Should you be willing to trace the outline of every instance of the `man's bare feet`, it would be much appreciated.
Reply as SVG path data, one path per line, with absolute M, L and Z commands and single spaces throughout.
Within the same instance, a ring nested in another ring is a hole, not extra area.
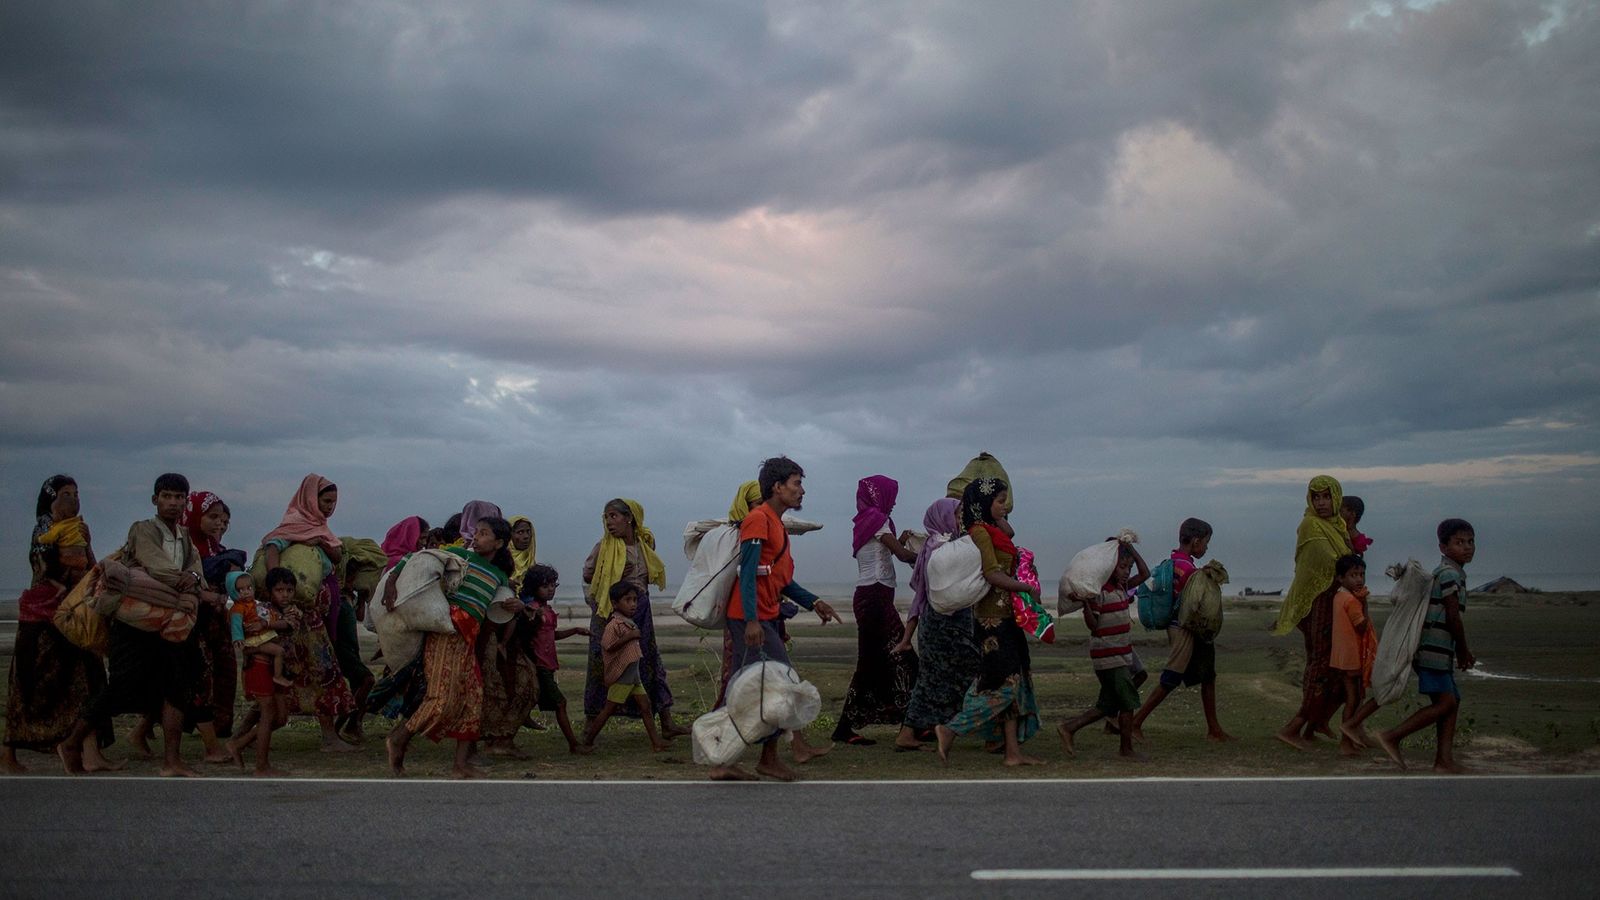
M 359 748 L 338 738 L 325 738 L 322 743 L 320 749 L 324 753 L 345 753 L 357 751 Z
M 1003 761 L 1003 765 L 1010 767 L 1044 765 L 1045 761 L 1039 758 L 1020 753 L 1013 756 L 1008 755 Z
M 942 763 L 948 766 L 950 750 L 956 736 L 952 730 L 942 724 L 935 727 L 936 739 L 936 750 Z
M 736 765 L 713 767 L 709 773 L 710 780 L 725 781 L 758 781 L 759 777 L 749 772 Z
M 386 754 L 391 776 L 399 778 L 406 776 L 403 757 L 395 745 L 392 733 L 385 738 Z
M 163 764 L 159 770 L 160 777 L 173 777 L 196 778 L 202 777 L 200 773 L 181 761 L 171 765 Z
M 831 741 L 823 746 L 816 746 L 807 744 L 791 745 L 791 749 L 795 762 L 802 765 L 828 754 L 834 749 L 835 745 Z
M 1310 750 L 1312 746 L 1310 742 L 1296 734 L 1289 734 L 1280 731 L 1274 734 L 1275 738 L 1293 748 L 1303 752 Z
M 64 743 L 57 746 L 57 754 L 62 763 L 65 774 L 83 774 L 85 770 L 82 764 L 81 749 L 69 747 Z
M 1208 741 L 1220 743 L 1232 742 L 1237 739 L 1226 732 L 1219 729 L 1214 731 L 1207 731 L 1206 738 Z M 1143 736 L 1136 728 L 1135 733 L 1135 740 L 1142 740 Z
M 1380 733 L 1377 737 L 1378 744 L 1394 763 L 1404 771 L 1407 767 L 1400 746 L 1389 737 L 1387 733 Z
M 756 773 L 783 782 L 795 782 L 798 778 L 798 774 L 780 761 L 769 764 L 758 764 Z

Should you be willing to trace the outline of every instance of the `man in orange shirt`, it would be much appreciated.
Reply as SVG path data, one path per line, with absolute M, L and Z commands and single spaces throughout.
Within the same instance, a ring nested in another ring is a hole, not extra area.
M 747 664 L 765 659 L 786 664 L 790 662 L 779 631 L 780 598 L 787 598 L 817 613 L 823 624 L 841 621 L 830 605 L 796 583 L 788 536 L 782 521 L 783 512 L 800 509 L 804 497 L 803 468 L 785 456 L 764 460 L 757 478 L 763 500 L 740 524 L 740 565 L 738 581 L 729 597 L 726 624 L 733 648 L 730 672 L 736 672 Z M 778 734 L 764 740 L 757 772 L 784 781 L 793 781 L 797 774 L 777 758 Z M 713 780 L 755 780 L 754 776 L 734 765 L 713 768 L 710 774 Z

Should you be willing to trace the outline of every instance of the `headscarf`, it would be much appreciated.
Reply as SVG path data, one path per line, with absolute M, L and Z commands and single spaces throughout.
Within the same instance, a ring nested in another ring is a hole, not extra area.
M 898 483 L 894 479 L 881 475 L 875 475 L 859 480 L 856 498 L 857 512 L 853 520 L 852 555 L 857 554 L 887 524 L 891 533 L 896 531 L 891 515 L 898 493 Z
M 223 551 L 204 559 L 202 563 L 202 570 L 206 583 L 210 585 L 226 585 L 225 576 L 229 574 L 246 574 L 242 570 L 246 569 L 246 556 L 243 550 L 234 549 Z M 236 565 L 242 571 L 238 573 L 228 572 L 229 567 Z
M 952 538 L 958 532 L 961 501 L 953 498 L 942 498 L 929 505 L 922 522 L 929 537 L 917 554 L 910 581 L 914 596 L 910 612 L 911 617 L 918 617 L 928 608 L 930 601 L 926 580 L 926 568 L 928 560 L 934 550 Z
M 478 520 L 487 517 L 504 518 L 503 514 L 499 505 L 483 500 L 475 500 L 467 503 L 463 508 L 459 528 L 460 538 L 470 546 Z
M 731 504 L 728 517 L 731 522 L 739 522 L 748 516 L 751 510 L 762 502 L 760 486 L 759 481 L 751 480 L 740 485 Z
M 611 613 L 610 587 L 621 579 L 627 560 L 627 545 L 623 540 L 603 531 L 596 556 L 594 572 L 590 585 L 590 597 L 595 601 L 597 614 L 606 619 Z M 665 566 L 655 551 L 655 539 L 652 531 L 644 525 L 644 510 L 636 500 L 620 498 L 626 504 L 632 517 L 636 538 L 646 564 L 648 583 L 665 588 Z
M 248 573 L 242 572 L 232 572 L 227 574 L 224 581 L 224 588 L 230 600 L 238 600 L 239 596 L 237 584 L 241 578 L 249 578 Z
M 401 558 L 417 549 L 420 540 L 422 519 L 418 516 L 411 516 L 392 526 L 386 534 L 381 546 L 389 565 L 393 566 Z
M 520 551 L 515 548 L 514 543 L 506 545 L 514 562 L 514 570 L 511 576 L 511 584 L 520 586 L 522 580 L 528 570 L 535 564 L 536 546 L 537 535 L 534 530 L 528 549 L 524 551 Z M 526 522 L 531 531 L 534 527 L 531 519 L 523 515 L 515 515 L 508 520 L 513 532 L 519 523 Z
M 987 451 L 983 451 L 977 456 L 970 460 L 960 473 L 947 484 L 947 497 L 960 499 L 966 488 L 972 481 L 982 478 L 995 479 L 1010 485 L 1011 479 L 999 461 Z M 1008 513 L 1014 508 L 1015 494 L 1010 493 L 1005 508 Z
M 976 525 L 981 525 L 989 532 L 996 550 L 1016 556 L 1016 549 L 1011 537 L 1000 528 L 991 511 L 994 496 L 1009 489 L 1007 483 L 1001 479 L 984 477 L 973 480 L 963 491 L 961 514 L 961 522 L 963 529 L 968 531 Z
M 1285 595 L 1273 633 L 1279 635 L 1287 634 L 1309 613 L 1316 598 L 1333 583 L 1336 560 L 1351 552 L 1348 531 L 1339 512 L 1342 500 L 1342 485 L 1332 476 L 1320 475 L 1309 481 L 1306 496 L 1306 508 L 1297 531 L 1294 577 Z M 1327 518 L 1318 516 L 1311 500 L 1312 494 L 1327 490 L 1331 495 L 1331 512 Z
M 262 544 L 275 540 L 282 540 L 292 543 L 316 544 L 327 550 L 339 551 L 341 543 L 328 526 L 326 517 L 322 515 L 318 506 L 318 498 L 325 489 L 335 486 L 333 482 L 313 472 L 304 477 L 299 488 L 287 507 L 280 524 L 263 538 Z
M 213 540 L 201 530 L 201 523 L 204 515 L 210 507 L 221 503 L 221 499 L 214 493 L 209 491 L 191 492 L 179 524 L 185 528 L 199 556 L 203 559 L 217 554 L 225 549 L 221 544 Z

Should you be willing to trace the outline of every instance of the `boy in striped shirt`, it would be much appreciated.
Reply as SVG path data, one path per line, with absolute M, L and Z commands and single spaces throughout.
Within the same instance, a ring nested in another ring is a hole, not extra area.
M 1464 568 L 1475 556 L 1475 532 L 1471 524 L 1462 519 L 1452 518 L 1442 522 L 1436 531 L 1443 559 L 1433 573 L 1429 602 L 1413 664 L 1419 680 L 1419 692 L 1429 697 L 1430 705 L 1414 713 L 1398 726 L 1377 736 L 1379 744 L 1391 759 L 1403 769 L 1406 765 L 1399 745 L 1404 738 L 1430 725 L 1436 725 L 1437 747 L 1434 768 L 1436 772 L 1458 774 L 1464 771 L 1453 759 L 1453 746 L 1461 697 L 1453 675 L 1453 667 L 1466 671 L 1475 665 L 1475 657 L 1468 648 L 1462 617 L 1467 593 Z
M 1130 592 L 1149 577 L 1149 568 L 1133 545 L 1125 542 L 1119 546 L 1118 563 L 1110 581 L 1104 585 L 1099 595 L 1084 603 L 1083 614 L 1091 634 L 1089 645 L 1091 661 L 1100 684 L 1100 692 L 1095 706 L 1058 725 L 1058 733 L 1067 756 L 1075 756 L 1074 738 L 1077 731 L 1103 718 L 1117 718 L 1121 757 L 1141 761 L 1146 758 L 1133 749 L 1133 717 L 1141 703 L 1132 675 L 1133 653 L 1131 634 Z M 1139 572 L 1132 575 L 1134 565 Z

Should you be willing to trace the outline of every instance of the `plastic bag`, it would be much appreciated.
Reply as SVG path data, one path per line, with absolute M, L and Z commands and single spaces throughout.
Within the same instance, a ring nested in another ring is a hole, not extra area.
M 1097 597 L 1104 584 L 1110 579 L 1116 568 L 1121 543 L 1138 543 L 1137 535 L 1129 529 L 1122 529 L 1116 541 L 1104 541 L 1090 546 L 1078 552 L 1069 563 L 1062 576 L 1061 593 L 1078 601 Z
M 947 615 L 973 606 L 989 592 L 989 583 L 983 578 L 981 553 L 970 536 L 964 536 L 940 545 L 929 554 L 925 570 L 930 602 L 935 611 Z
M 1391 566 L 1385 572 L 1397 582 L 1391 593 L 1393 608 L 1382 630 L 1374 663 L 1370 697 L 1380 705 L 1388 705 L 1404 695 L 1413 673 L 1412 661 L 1416 651 L 1427 610 L 1432 578 L 1414 558 L 1405 563 Z
M 738 576 L 739 528 L 723 523 L 704 532 L 696 543 L 690 566 L 672 604 L 673 611 L 690 624 L 706 629 L 721 628 L 724 622 L 728 603 Z
M 1223 621 L 1221 585 L 1228 583 L 1228 573 L 1221 562 L 1213 560 L 1191 574 L 1185 584 L 1179 609 L 1179 624 L 1203 641 L 1210 641 L 1220 632 Z
M 762 660 L 745 666 L 730 678 L 723 707 L 699 717 L 693 725 L 694 758 L 697 763 L 707 765 L 726 765 L 736 760 L 745 748 L 779 732 L 803 729 L 815 720 L 821 708 L 820 694 L 815 686 L 801 679 L 792 667 L 776 661 Z

